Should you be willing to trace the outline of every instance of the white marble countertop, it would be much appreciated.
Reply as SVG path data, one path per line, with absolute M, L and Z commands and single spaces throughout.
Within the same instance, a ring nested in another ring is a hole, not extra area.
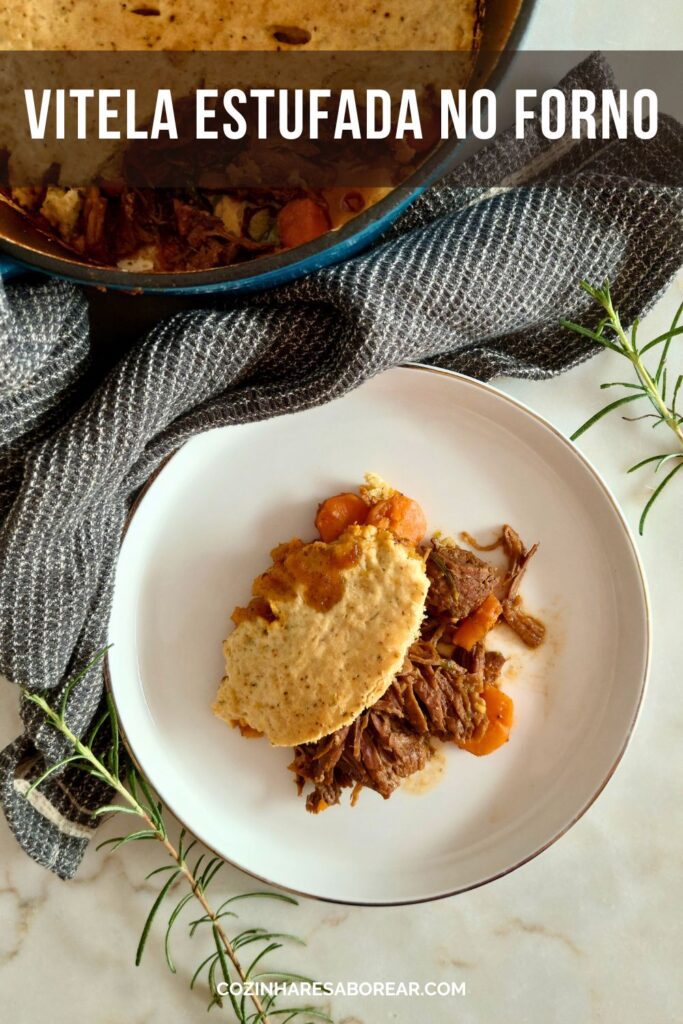
M 679 780 L 683 767 L 683 712 L 672 694 L 683 659 L 683 634 L 676 606 L 683 574 L 680 485 L 676 484 L 654 511 L 640 548 L 650 584 L 655 630 L 655 648 L 651 682 L 640 724 L 619 770 L 595 805 L 563 839 L 529 865 L 487 887 L 434 904 L 392 909 L 345 908 L 305 901 L 297 908 L 269 907 L 267 919 L 306 938 L 309 949 L 281 952 L 282 962 L 326 980 L 464 980 L 468 994 L 449 998 L 337 998 L 333 1005 L 335 1020 L 349 1024 L 449 1024 L 456 1019 L 463 1024 L 614 1024 L 672 1024 L 680 1020 L 680 971 L 683 817 Z M 141 843 L 113 855 L 89 850 L 76 880 L 67 884 L 38 868 L 23 855 L 4 826 L 0 830 L 0 996 L 6 1021 L 29 1024 L 48 1018 L 54 1024 L 86 1019 L 91 1024 L 153 1024 L 204 1018 L 202 995 L 188 991 L 188 969 L 169 976 L 156 933 L 142 968 L 133 967 L 135 944 L 154 891 L 143 875 L 160 862 L 158 850 Z M 500 385 L 568 433 L 599 406 L 598 383 L 624 370 L 618 357 L 606 352 L 568 374 L 547 382 L 499 381 Z M 582 437 L 581 446 L 612 487 L 634 529 L 647 492 L 647 477 L 625 476 L 625 467 L 649 453 L 656 441 L 642 424 L 624 425 L 617 416 Z M 641 330 L 655 335 L 665 329 L 683 295 L 681 276 L 645 320 Z M 20 731 L 13 688 L 0 685 L 0 744 Z M 251 888 L 248 878 L 227 866 L 215 895 Z M 189 966 L 198 960 L 179 944 L 179 961 Z
M 305 901 L 297 908 L 271 907 L 266 919 L 306 938 L 308 949 L 282 952 L 282 963 L 325 980 L 464 981 L 467 994 L 450 998 L 336 998 L 331 1009 L 339 1024 L 608 1024 L 674 1024 L 682 1019 L 680 974 L 683 820 L 679 780 L 683 771 L 683 710 L 672 694 L 683 662 L 683 637 L 677 605 L 683 576 L 682 485 L 677 482 L 654 512 L 640 547 L 650 585 L 655 629 L 655 650 L 650 687 L 638 729 L 621 766 L 600 799 L 565 837 L 529 865 L 482 889 L 432 904 L 394 909 L 345 908 Z M 178 944 L 178 976 L 168 974 L 155 932 L 141 969 L 133 965 L 136 942 L 155 889 L 143 876 L 161 861 L 152 844 L 136 844 L 114 855 L 89 849 L 75 882 L 64 883 L 27 860 L 2 822 L 0 830 L 0 1001 L 2 1019 L 18 1024 L 89 1022 L 93 1024 L 153 1024 L 204 1019 L 204 993 L 189 993 L 188 982 L 196 957 Z M 667 48 L 682 44 L 681 8 L 677 0 L 652 0 L 645 9 L 634 0 L 564 4 L 551 0 L 540 3 L 525 43 L 530 48 Z M 618 357 L 605 353 L 560 378 L 545 382 L 497 381 L 505 391 L 520 398 L 568 434 L 599 406 L 598 382 L 611 379 Z M 625 467 L 654 450 L 655 439 L 643 424 L 626 425 L 615 417 L 582 437 L 580 446 L 607 479 L 634 528 L 647 493 L 647 476 L 625 476 Z M 0 746 L 20 732 L 14 688 L 0 681 Z M 657 333 L 667 327 L 683 292 L 681 277 L 646 319 L 641 330 Z M 215 894 L 251 889 L 248 878 L 226 866 Z M 102 835 L 114 834 L 115 824 L 107 824 Z M 263 907 L 252 913 L 263 921 Z

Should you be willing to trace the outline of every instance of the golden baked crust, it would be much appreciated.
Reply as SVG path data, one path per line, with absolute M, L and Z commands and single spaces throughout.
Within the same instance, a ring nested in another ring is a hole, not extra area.
M 257 615 L 245 616 L 225 641 L 226 673 L 213 706 L 214 714 L 232 724 L 238 721 L 266 735 L 275 746 L 293 746 L 319 739 L 354 721 L 358 714 L 381 697 L 400 670 L 408 649 L 419 633 L 428 585 L 423 556 L 388 533 L 371 526 L 352 526 L 329 546 L 318 541 L 297 550 L 341 551 L 352 542 L 356 552 L 355 560 L 339 570 L 341 586 L 333 601 L 312 603 L 303 580 L 286 581 L 280 594 L 263 586 L 254 588 L 262 601 L 265 593 L 271 614 L 266 619 Z
M 445 4 L 439 0 L 382 0 L 346 0 L 326 4 L 316 0 L 191 0 L 98 0 L 29 0 L 23 4 L 5 5 L 0 14 L 0 49 L 93 50 L 269 50 L 290 48 L 287 39 L 305 41 L 306 50 L 447 50 L 470 49 L 475 35 L 478 12 L 477 0 Z

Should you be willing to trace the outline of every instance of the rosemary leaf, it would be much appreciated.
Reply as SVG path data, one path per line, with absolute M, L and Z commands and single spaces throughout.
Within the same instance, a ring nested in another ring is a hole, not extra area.
M 60 703 L 58 714 L 61 719 L 65 718 L 68 700 L 76 685 L 84 679 L 92 669 L 104 659 L 109 648 L 105 647 L 94 656 L 92 660 L 69 681 L 64 689 Z
M 192 874 L 197 881 L 197 884 L 199 884 L 199 880 L 198 876 L 199 874 L 199 870 L 207 854 L 201 854 L 197 860 L 193 869 L 192 870 Z
M 679 374 L 675 384 L 672 399 L 672 412 L 676 415 L 676 402 L 679 391 L 683 382 L 683 374 Z
M 214 923 L 213 930 L 213 934 L 220 964 L 224 979 L 228 988 L 228 995 L 232 1004 L 234 1012 L 238 1020 L 244 1020 L 244 1015 L 230 986 L 231 977 L 222 940 L 218 928 Z
M 270 1010 L 267 1017 L 283 1016 L 289 1014 L 281 1024 L 286 1024 L 300 1016 L 304 1016 L 332 1024 L 332 1018 L 325 1012 L 315 1007 L 309 1006 L 282 1009 Z M 255 1015 L 249 1018 L 249 1024 L 258 1024 L 265 1019 L 263 1016 Z
M 203 917 L 196 919 L 189 924 L 190 936 L 192 937 L 197 929 L 202 924 L 216 922 L 224 918 L 229 917 L 237 918 L 238 914 L 228 911 L 214 913 L 212 917 L 208 915 L 204 915 Z
M 118 719 L 114 711 L 114 706 L 111 694 L 108 691 L 106 699 L 107 707 L 111 723 L 110 770 L 115 779 L 119 779 L 119 738 Z
M 164 949 L 166 961 L 170 971 L 175 974 L 176 968 L 171 956 L 170 949 L 170 937 L 173 926 L 185 907 L 194 897 L 194 893 L 190 891 L 183 896 L 176 905 L 169 917 L 164 942 Z
M 143 927 L 143 929 L 136 953 L 135 961 L 136 967 L 140 964 L 152 924 L 164 898 L 179 875 L 181 870 L 177 868 L 169 877 L 162 887 L 154 902 Z
M 176 864 L 172 863 L 170 864 L 161 866 L 148 873 L 145 877 L 145 880 L 149 880 L 153 877 L 159 874 L 174 870 Z
M 663 490 L 677 473 L 683 466 L 683 460 L 676 466 L 675 466 L 654 491 L 644 508 L 639 523 L 639 532 L 642 536 L 646 519 L 652 506 Z
M 162 816 L 163 809 L 161 803 L 157 802 L 151 789 L 145 778 L 142 774 L 138 773 L 137 777 L 140 786 L 147 802 L 147 806 L 150 816 L 161 833 L 165 836 L 166 832 Z
M 108 722 L 110 713 L 108 706 L 102 713 L 91 730 L 87 737 L 86 743 L 88 747 L 93 748 L 98 735 L 103 725 Z
M 68 756 L 53 764 L 38 777 L 30 786 L 26 792 L 25 796 L 27 797 L 36 789 L 48 778 L 54 773 L 68 765 L 81 760 L 80 754 Z
M 246 974 L 247 980 L 254 976 L 253 973 L 254 969 L 260 962 L 263 959 L 272 952 L 277 949 L 282 948 L 282 943 L 270 942 L 264 949 L 260 951 L 252 961 L 247 969 Z
M 667 337 L 664 344 L 654 378 L 657 383 L 666 372 L 666 363 L 672 338 L 679 332 L 678 327 L 678 321 L 683 310 L 683 302 L 679 307 L 676 313 Z M 663 396 L 665 389 L 663 386 Z
M 667 331 L 653 339 L 640 348 L 640 354 L 641 356 L 645 354 L 655 346 L 664 342 L 669 342 L 672 338 L 683 334 L 683 327 L 677 327 Z M 680 315 L 680 310 L 683 306 L 681 306 L 676 316 L 676 322 Z
M 93 816 L 96 817 L 106 814 L 123 813 L 138 816 L 137 812 L 134 808 L 119 804 L 103 805 L 93 811 Z
M 201 887 L 204 892 L 206 892 L 214 878 L 222 868 L 224 865 L 223 861 L 219 858 L 215 858 L 215 862 L 214 866 L 206 869 L 201 883 Z
M 247 892 L 237 894 L 224 901 L 219 908 L 220 910 L 232 903 L 246 899 L 263 898 L 275 900 L 298 906 L 298 900 L 289 894 L 272 891 L 262 890 Z
M 236 948 L 241 948 L 254 942 L 262 941 L 266 941 L 270 939 L 282 939 L 303 946 L 307 944 L 299 937 L 289 933 L 271 932 L 259 929 L 251 929 L 246 932 L 241 933 L 233 939 L 233 946 Z M 253 932 L 250 936 L 249 932 Z
M 91 775 L 107 785 L 122 802 L 105 804 L 93 812 L 95 817 L 118 813 L 131 814 L 141 819 L 145 827 L 125 835 L 110 837 L 99 844 L 97 849 L 110 847 L 114 850 L 138 840 L 156 840 L 164 847 L 172 861 L 149 872 L 147 880 L 161 874 L 168 875 L 147 916 L 137 948 L 135 962 L 140 964 L 153 924 L 166 897 L 176 881 L 184 881 L 189 888 L 173 906 L 165 927 L 164 953 L 170 972 L 177 973 L 170 949 L 171 934 L 185 907 L 195 898 L 203 911 L 201 916 L 188 924 L 191 937 L 200 923 L 210 923 L 215 951 L 204 958 L 194 972 L 190 984 L 192 990 L 205 970 L 211 997 L 209 1007 L 225 1005 L 219 990 L 219 973 L 225 983 L 237 1024 L 267 1023 L 272 1016 L 292 1021 L 304 1014 L 310 1019 L 330 1021 L 328 1016 L 312 1007 L 277 1007 L 275 994 L 261 999 L 257 994 L 244 992 L 239 1002 L 230 990 L 230 978 L 236 976 L 244 983 L 248 973 L 241 966 L 236 953 L 237 947 L 259 942 L 263 947 L 250 964 L 249 971 L 281 947 L 283 940 L 305 944 L 293 934 L 276 932 L 266 928 L 246 928 L 231 942 L 220 920 L 238 916 L 229 906 L 237 901 L 263 898 L 297 905 L 297 900 L 287 894 L 269 891 L 239 893 L 227 898 L 215 912 L 207 902 L 206 891 L 224 864 L 220 857 L 200 854 L 192 871 L 186 860 L 198 841 L 194 839 L 187 843 L 187 830 L 181 829 L 176 849 L 169 838 L 163 814 L 163 807 L 147 781 L 130 762 L 119 758 L 119 730 L 113 701 L 108 697 L 106 712 L 100 715 L 85 743 L 72 732 L 65 719 L 68 697 L 77 683 L 106 653 L 106 648 L 66 685 L 58 707 L 54 708 L 42 695 L 22 690 L 24 698 L 40 708 L 49 723 L 62 733 L 75 752 L 48 768 L 32 785 L 28 793 L 60 768 L 70 765 Z M 257 977 L 274 980 L 311 982 L 310 978 L 285 972 L 264 970 Z M 91 746 L 107 723 L 110 729 L 110 746 L 99 759 Z M 127 788 L 120 778 L 122 769 L 127 776 Z
M 646 396 L 645 393 L 625 396 L 609 404 L 592 416 L 580 427 L 571 435 L 571 440 L 575 440 L 602 418 L 614 410 L 624 405 L 638 400 Z
M 152 829 L 147 829 L 131 833 L 121 837 L 115 837 L 105 840 L 97 845 L 96 849 L 100 850 L 108 845 L 112 845 L 112 852 L 118 849 L 129 842 L 146 840 L 157 839 L 158 835 Z
M 214 952 L 201 962 L 195 972 L 190 982 L 190 989 L 193 989 L 202 971 L 210 961 L 217 959 L 217 954 Z
M 560 325 L 576 333 L 582 335 L 599 344 L 622 355 L 621 349 L 615 344 L 609 341 L 602 334 L 590 330 L 577 323 L 567 320 L 561 318 Z
M 659 472 L 662 466 L 663 465 L 671 460 L 679 459 L 683 460 L 683 453 L 676 452 L 664 455 L 659 458 L 658 464 L 655 468 L 655 473 Z
M 655 383 L 660 383 L 660 388 L 661 396 L 664 401 L 666 400 L 667 388 L 667 368 L 665 366 L 657 371 L 654 378 Z
M 217 968 L 220 966 L 220 951 L 211 959 L 208 971 L 208 981 L 211 998 L 206 1010 L 210 1010 L 215 1004 L 222 1008 L 223 1004 L 222 998 L 218 992 L 217 986 L 216 975 Z M 237 1019 L 239 1020 L 239 1015 Z
M 267 979 L 279 981 L 298 982 L 304 982 L 310 984 L 315 984 L 314 979 L 304 975 L 293 973 L 277 971 L 263 971 L 251 976 L 252 980 L 261 979 Z
M 563 326 L 611 349 L 629 361 L 636 376 L 636 382 L 615 381 L 602 384 L 601 389 L 621 387 L 633 392 L 604 407 L 591 417 L 570 436 L 574 441 L 606 415 L 626 404 L 644 397 L 648 399 L 653 411 L 637 417 L 621 417 L 628 422 L 644 419 L 654 419 L 653 429 L 663 424 L 673 432 L 680 447 L 679 451 L 650 456 L 639 461 L 628 469 L 629 473 L 655 463 L 655 472 L 672 460 L 682 459 L 655 489 L 646 503 L 639 521 L 639 531 L 642 535 L 647 517 L 652 507 L 683 463 L 683 418 L 677 411 L 676 404 L 683 382 L 683 373 L 677 376 L 673 389 L 670 406 L 667 402 L 668 382 L 668 359 L 673 339 L 683 334 L 683 326 L 678 326 L 683 313 L 683 302 L 678 308 L 669 329 L 641 346 L 638 342 L 638 321 L 634 321 L 629 335 L 622 325 L 619 313 L 614 309 L 609 283 L 606 279 L 601 287 L 596 287 L 583 280 L 580 287 L 598 303 L 606 315 L 602 317 L 595 331 L 568 320 L 561 320 Z M 662 347 L 654 372 L 649 371 L 642 357 L 660 343 Z
M 627 473 L 631 473 L 645 466 L 654 462 L 661 463 L 662 460 L 672 457 L 677 457 L 679 453 L 672 453 L 669 455 L 653 455 L 642 460 L 630 467 L 627 471 Z

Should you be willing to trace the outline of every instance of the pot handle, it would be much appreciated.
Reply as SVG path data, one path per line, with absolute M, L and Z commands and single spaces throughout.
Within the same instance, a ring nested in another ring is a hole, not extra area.
M 0 279 L 4 281 L 8 281 L 22 272 L 25 268 L 4 255 L 0 255 Z

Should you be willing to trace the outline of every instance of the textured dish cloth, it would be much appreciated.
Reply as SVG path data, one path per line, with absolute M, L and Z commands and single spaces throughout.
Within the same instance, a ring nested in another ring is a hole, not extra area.
M 562 315 L 594 324 L 596 314 L 577 286 L 582 276 L 599 283 L 607 275 L 627 323 L 652 305 L 680 265 L 683 248 L 683 136 L 678 125 L 664 121 L 654 142 L 548 144 L 531 128 L 523 143 L 505 134 L 423 196 L 377 246 L 363 256 L 277 291 L 244 301 L 217 298 L 214 308 L 177 316 L 159 326 L 89 395 L 86 375 L 89 345 L 86 299 L 76 287 L 58 281 L 0 289 L 0 672 L 23 687 L 59 692 L 65 680 L 105 645 L 118 547 L 131 501 L 161 460 L 199 430 L 294 412 L 338 397 L 389 366 L 408 360 L 428 361 L 487 380 L 499 373 L 538 378 L 557 374 L 591 355 L 594 349 L 557 325 Z M 34 705 L 21 703 L 25 733 L 0 754 L 0 795 L 9 824 L 27 853 L 63 877 L 72 877 L 94 828 L 89 810 L 106 799 L 88 777 L 68 770 L 25 798 L 32 777 L 65 751 L 60 737 L 44 725 Z M 103 698 L 101 670 L 92 670 L 73 692 L 68 711 L 73 730 L 82 733 Z M 602 58 L 594 56 L 574 71 L 561 87 L 605 88 L 614 85 Z M 476 187 L 481 180 L 500 182 L 498 189 Z

